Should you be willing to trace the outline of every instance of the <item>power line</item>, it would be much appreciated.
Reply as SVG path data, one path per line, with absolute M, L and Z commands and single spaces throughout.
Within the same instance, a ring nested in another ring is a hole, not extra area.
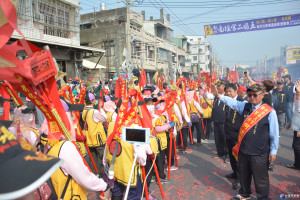
M 245 2 L 246 1 L 248 0 L 242 0 L 242 2 L 230 4 L 226 6 L 219 8 L 214 9 L 200 14 L 195 15 L 191 17 L 184 18 L 182 21 L 183 21 L 193 18 L 204 15 L 212 13 L 216 11 L 218 11 L 224 9 L 225 9 L 234 5 L 237 5 Z
M 232 1 L 223 1 L 223 3 L 222 3 L 219 1 L 214 3 L 214 1 L 209 1 L 207 2 L 179 2 L 173 3 L 167 2 L 157 3 L 160 5 L 164 5 L 168 4 L 169 7 L 193 7 L 210 8 L 218 6 L 219 7 L 230 5 L 226 3 L 233 3 Z M 299 0 L 288 0 L 290 1 L 284 0 L 279 0 L 275 1 L 273 0 L 269 0 L 267 1 L 248 2 L 247 2 L 242 5 L 242 6 L 253 5 L 268 4 L 287 3 L 297 1 Z M 142 4 L 146 6 L 148 6 L 152 4 L 146 3 Z M 239 3 L 240 2 L 236 2 L 234 3 Z
M 194 8 L 192 9 L 199 8 L 205 9 L 212 8 L 221 8 L 225 6 L 226 7 L 245 7 L 262 6 L 266 6 L 282 3 L 289 3 L 294 2 L 299 0 L 289 0 L 291 1 L 280 2 L 266 3 L 264 2 L 256 4 L 237 5 L 229 6 L 231 5 L 225 4 L 221 6 L 219 5 L 221 4 L 215 5 L 206 6 L 192 5 L 188 5 L 184 6 L 180 5 L 176 6 L 169 6 L 169 8 L 179 9 L 188 8 Z M 144 7 L 153 7 L 149 5 L 150 6 L 141 6 Z
M 149 0 L 153 5 L 154 6 L 159 10 L 159 8 L 150 0 Z M 183 29 L 179 26 L 179 27 L 182 31 L 187 33 L 187 31 Z
M 266 10 L 268 11 L 264 10 L 255 12 L 246 12 L 248 13 L 243 12 L 231 13 L 233 12 L 227 13 L 221 13 L 219 12 L 215 14 L 217 15 L 229 15 L 242 14 L 246 14 L 261 13 L 272 13 L 277 12 L 284 11 L 299 10 L 300 8 L 295 8 L 293 9 L 276 10 Z M 191 16 L 196 14 L 194 13 L 192 14 L 177 14 L 177 16 Z M 204 18 L 221 18 L 219 17 L 212 17 L 209 16 L 205 17 L 201 17 Z M 154 12 L 148 12 L 146 13 L 150 15 L 153 14 L 157 14 Z M 221 17 L 224 18 L 223 16 Z
M 180 18 L 169 8 L 167 8 L 169 7 L 165 4 L 160 0 L 166 7 L 173 15 L 170 16 L 173 18 L 172 16 L 174 15 L 177 19 L 179 19 L 183 26 L 187 27 L 190 31 L 192 33 L 194 34 L 192 35 L 197 35 L 194 31 L 185 24 L 184 25 L 184 21 L 183 23 Z M 156 3 L 156 0 L 155 1 Z

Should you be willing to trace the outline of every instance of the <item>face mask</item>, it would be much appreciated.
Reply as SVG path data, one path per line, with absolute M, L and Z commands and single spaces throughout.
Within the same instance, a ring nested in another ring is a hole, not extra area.
M 0 115 L 1 117 L 4 113 L 4 107 L 1 107 L 0 110 Z
M 33 114 L 30 114 L 28 120 L 30 122 L 34 121 L 33 120 Z
M 158 103 L 155 107 L 155 109 L 158 109 L 160 107 L 161 103 Z
M 153 113 L 155 109 L 154 105 L 148 105 L 147 107 L 150 113 Z

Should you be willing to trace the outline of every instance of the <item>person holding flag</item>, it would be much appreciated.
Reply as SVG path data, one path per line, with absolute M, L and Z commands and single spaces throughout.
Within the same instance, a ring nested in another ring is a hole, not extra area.
M 89 148 L 94 161 L 95 161 L 97 166 L 101 165 L 100 166 L 100 170 L 98 170 L 101 176 L 102 176 L 103 172 L 103 166 L 101 161 L 103 160 L 104 148 L 105 148 L 106 140 L 107 139 L 103 125 L 104 124 L 102 123 L 107 121 L 107 115 L 102 108 L 102 101 L 99 101 L 100 107 L 100 111 L 96 109 L 93 108 L 96 102 L 97 101 L 95 97 L 92 93 L 88 93 L 87 95 L 86 93 L 85 101 L 86 105 L 82 113 L 82 118 L 84 122 L 84 126 L 83 133 L 87 138 L 87 144 Z M 90 161 L 90 167 L 93 171 L 94 173 L 96 172 Z M 99 163 L 99 165 L 97 165 L 97 160 Z
M 152 118 L 152 121 L 157 139 L 159 152 L 158 157 L 156 161 L 157 166 L 160 179 L 161 183 L 168 183 L 170 182 L 167 178 L 166 174 L 164 173 L 165 159 L 167 153 L 167 134 L 168 130 L 175 126 L 175 122 L 169 122 L 168 116 L 165 112 L 158 115 L 154 114 L 156 110 L 160 111 L 164 110 L 165 106 L 165 102 L 159 102 L 156 107 L 156 109 L 152 102 L 157 101 L 157 100 L 153 94 L 151 95 L 153 96 L 144 96 L 145 101 L 148 109 Z M 162 108 L 158 108 L 161 107 L 162 105 Z
M 51 181 L 53 185 L 54 190 L 57 196 L 61 199 L 70 199 L 77 198 L 85 200 L 87 199 L 86 190 L 93 191 L 104 191 L 104 197 L 100 196 L 100 200 L 105 200 L 110 199 L 111 194 L 109 186 L 103 179 L 99 178 L 89 169 L 87 164 L 83 158 L 73 142 L 69 141 L 63 136 L 55 139 L 48 136 L 50 132 L 46 120 L 45 120 L 39 131 L 42 133 L 37 141 L 37 150 L 48 155 L 54 156 L 59 158 L 64 161 L 60 169 L 55 172 L 51 177 Z M 76 137 L 75 132 L 72 121 L 72 111 L 79 111 L 83 109 L 85 105 L 79 104 L 71 104 L 63 100 L 60 100 L 66 113 L 71 125 L 71 134 L 72 138 Z M 64 189 L 66 190 L 64 193 Z
M 144 127 L 143 123 L 139 117 L 147 109 L 142 98 L 139 92 L 134 89 L 127 92 L 123 100 L 118 113 L 116 121 L 110 121 L 108 129 L 108 137 L 106 146 L 105 151 L 105 156 L 103 160 L 104 166 L 109 167 L 109 172 L 110 170 L 114 171 L 114 176 L 112 192 L 112 200 L 122 200 L 126 187 L 130 187 L 128 192 L 124 195 L 128 194 L 128 199 L 137 200 L 141 199 L 143 187 L 142 183 L 141 170 L 140 166 L 144 167 L 146 164 L 147 155 L 153 155 L 152 149 L 149 144 L 137 145 L 133 145 L 120 139 L 121 131 L 123 127 L 131 127 L 135 128 Z M 133 172 L 131 180 L 130 178 L 130 170 L 128 170 L 128 166 L 131 168 L 133 166 Z M 134 155 L 138 156 L 134 164 Z M 143 102 L 143 105 L 139 105 L 138 102 Z M 147 116 L 144 114 L 143 118 Z M 145 119 L 142 120 L 146 121 Z
M 193 132 L 196 127 L 197 133 L 197 145 L 200 145 L 201 143 L 201 138 L 203 133 L 203 129 L 204 127 L 201 128 L 201 123 L 203 112 L 199 104 L 197 99 L 198 97 L 195 98 L 194 93 L 195 95 L 195 91 L 191 90 L 186 92 L 187 106 L 189 111 L 187 112 L 190 113 L 192 124 L 192 130 Z M 191 139 L 193 139 L 192 137 Z
M 274 162 L 275 160 L 278 149 L 279 137 L 279 130 L 276 112 L 272 107 L 263 102 L 264 94 L 263 87 L 258 84 L 251 85 L 247 90 L 249 103 L 245 102 L 240 102 L 236 100 L 219 93 L 219 92 L 214 84 L 211 84 L 212 92 L 217 100 L 223 102 L 233 110 L 237 110 L 244 119 L 244 121 L 240 129 L 237 143 L 232 150 L 233 155 L 238 161 L 238 168 L 240 176 L 240 181 L 241 187 L 238 194 L 231 199 L 250 199 L 251 189 L 251 181 L 253 176 L 256 190 L 257 199 L 270 199 L 268 198 L 270 186 L 268 170 L 269 162 Z
M 180 82 L 179 87 L 181 90 L 179 90 L 178 101 L 180 108 L 183 119 L 182 134 L 182 140 L 183 146 L 182 148 L 183 152 L 187 153 L 191 153 L 192 151 L 188 146 L 187 140 L 189 131 L 189 127 L 191 127 L 191 122 L 189 113 L 184 99 L 183 98 L 185 98 L 185 94 L 182 99 L 182 92 L 181 92 L 183 86 Z M 179 145 L 181 141 L 181 136 L 180 138 L 179 136 L 180 140 Z
M 207 141 L 211 132 L 212 128 L 212 122 L 211 118 L 212 116 L 213 100 L 209 99 L 206 98 L 204 94 L 208 93 L 207 92 L 207 84 L 203 83 L 202 83 L 200 87 L 200 89 L 202 89 L 203 94 L 200 99 L 200 105 L 203 112 L 203 121 L 205 128 L 205 137 L 202 142 L 204 143 L 208 143 Z

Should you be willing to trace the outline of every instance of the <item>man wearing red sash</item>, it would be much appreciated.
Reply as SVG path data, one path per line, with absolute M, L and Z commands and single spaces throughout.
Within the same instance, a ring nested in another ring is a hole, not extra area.
M 245 102 L 240 102 L 234 99 L 219 94 L 215 85 L 212 85 L 212 92 L 216 98 L 240 113 L 244 120 L 239 132 L 238 141 L 237 145 L 232 149 L 232 153 L 238 161 L 238 168 L 240 175 L 240 181 L 241 187 L 238 195 L 237 195 L 231 199 L 250 199 L 251 189 L 251 180 L 253 176 L 258 200 L 268 199 L 270 183 L 269 184 L 268 166 L 269 162 L 273 162 L 275 161 L 278 148 L 279 136 L 279 131 L 278 122 L 275 110 L 268 105 L 263 103 L 262 101 L 264 94 L 263 88 L 258 84 L 254 84 L 247 90 L 247 94 L 249 103 Z

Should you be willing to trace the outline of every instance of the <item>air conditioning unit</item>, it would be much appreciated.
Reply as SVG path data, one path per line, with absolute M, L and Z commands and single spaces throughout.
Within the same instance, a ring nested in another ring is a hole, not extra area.
M 34 11 L 33 18 L 34 21 L 44 23 L 45 22 L 44 18 L 44 14 L 43 16 L 40 12 L 36 11 L 35 13 Z
M 78 52 L 73 52 L 71 55 L 71 61 L 76 61 L 76 62 L 84 60 L 83 59 L 83 54 Z

